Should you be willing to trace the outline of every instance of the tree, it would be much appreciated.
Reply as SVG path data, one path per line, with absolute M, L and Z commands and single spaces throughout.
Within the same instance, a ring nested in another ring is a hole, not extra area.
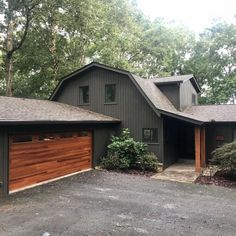
M 200 37 L 197 43 L 193 46 L 193 50 L 190 58 L 185 65 L 184 70 L 185 73 L 193 73 L 199 81 L 201 86 L 202 86 L 203 92 L 200 102 L 203 103 L 213 104 L 218 103 L 235 102 L 236 84 L 236 25 L 219 22 L 214 25 L 210 28 L 205 30 L 205 31 Z
M 1 43 L 1 49 L 4 56 L 4 60 L 6 72 L 6 95 L 11 96 L 14 94 L 12 92 L 13 88 L 13 74 L 14 56 L 17 51 L 21 48 L 26 38 L 29 28 L 30 22 L 32 18 L 33 12 L 35 8 L 40 2 L 40 0 L 31 1 L 27 0 L 1 0 L 0 4 L 1 6 L 1 13 L 4 17 L 4 21 L 1 25 L 1 29 L 3 30 L 3 39 Z
M 179 74 L 193 73 L 199 81 L 203 91 L 200 101 L 202 103 L 221 103 L 235 101 L 236 81 L 235 50 L 236 46 L 236 26 L 232 24 L 220 23 L 215 24 L 196 39 L 196 35 L 184 28 L 178 27 L 161 19 L 152 21 L 137 8 L 137 2 L 128 0 L 10 0 L 0 0 L 0 14 L 4 17 L 4 21 L 1 25 L 2 31 L 0 35 L 0 91 L 1 95 L 6 90 L 8 95 L 41 98 L 47 98 L 60 79 L 67 74 L 94 60 L 108 65 L 125 69 L 146 78 Z M 14 79 L 13 76 L 13 64 L 14 66 Z

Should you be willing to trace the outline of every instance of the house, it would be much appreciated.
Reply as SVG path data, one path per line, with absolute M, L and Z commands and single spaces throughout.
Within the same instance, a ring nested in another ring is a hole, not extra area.
M 98 164 L 100 159 L 105 153 L 107 145 L 112 135 L 119 134 L 122 128 L 128 127 L 135 139 L 147 143 L 149 150 L 155 153 L 165 168 L 174 163 L 179 159 L 191 159 L 195 161 L 196 171 L 200 171 L 201 167 L 205 166 L 210 157 L 210 153 L 218 146 L 225 142 L 230 142 L 236 138 L 236 105 L 221 105 L 203 106 L 197 105 L 200 88 L 193 75 L 175 76 L 164 78 L 143 79 L 129 72 L 93 62 L 63 78 L 51 96 L 49 101 L 18 98 L 0 97 L 0 193 L 4 195 L 39 184 L 94 167 Z
M 92 63 L 74 72 L 62 79 L 51 96 L 51 100 L 72 105 L 96 112 L 119 119 L 122 122 L 118 128 L 113 130 L 118 134 L 122 128 L 127 127 L 129 128 L 133 137 L 137 140 L 147 143 L 149 150 L 155 153 L 163 164 L 164 168 L 174 163 L 179 159 L 187 158 L 195 161 L 196 171 L 200 171 L 201 167 L 205 166 L 210 157 L 213 150 L 224 142 L 230 142 L 236 139 L 236 105 L 198 105 L 198 95 L 200 92 L 200 87 L 193 75 L 174 76 L 163 78 L 144 79 L 127 71 L 109 67 L 98 63 Z

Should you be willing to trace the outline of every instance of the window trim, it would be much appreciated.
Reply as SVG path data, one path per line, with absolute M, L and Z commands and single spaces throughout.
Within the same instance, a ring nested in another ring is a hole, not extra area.
M 142 128 L 142 142 L 146 143 L 147 144 L 159 144 L 159 141 L 158 128 Z M 156 130 L 156 140 L 145 140 L 144 137 L 144 130 Z
M 90 105 L 90 89 L 89 85 L 81 85 L 83 86 L 79 86 L 78 101 L 79 99 L 78 104 L 78 105 L 82 106 L 86 106 Z M 87 86 L 88 90 L 88 103 L 83 103 L 85 102 L 81 101 L 81 97 L 80 93 L 82 88 L 86 88 Z
M 107 83 L 109 84 L 105 84 L 105 96 L 104 101 L 105 99 L 104 104 L 107 105 L 116 105 L 117 103 L 117 84 L 113 83 Z M 115 100 L 111 102 L 106 101 L 107 98 L 106 93 L 107 89 L 106 91 L 107 86 L 113 86 L 111 85 L 115 86 Z

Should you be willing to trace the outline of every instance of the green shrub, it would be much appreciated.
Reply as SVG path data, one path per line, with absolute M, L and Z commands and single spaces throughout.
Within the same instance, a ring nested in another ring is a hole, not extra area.
M 137 164 L 138 168 L 139 168 L 143 170 L 153 171 L 157 171 L 157 169 L 159 162 L 155 154 L 153 153 L 149 153 L 145 155 L 138 158 Z
M 118 156 L 114 155 L 113 156 L 111 155 L 107 155 L 107 156 L 102 158 L 101 162 L 101 166 L 106 169 L 111 170 L 119 169 L 120 164 L 120 160 Z
M 236 142 L 232 142 L 232 143 L 225 144 L 212 152 L 213 157 L 212 159 L 213 163 L 214 163 L 219 165 L 221 169 L 230 172 L 236 172 Z
M 110 169 L 122 169 L 122 170 L 126 169 L 137 168 L 145 170 L 155 170 L 158 164 L 156 156 L 153 154 L 148 154 L 147 149 L 147 145 L 141 142 L 136 141 L 130 137 L 130 133 L 128 129 L 123 129 L 121 136 L 113 136 L 111 140 L 111 144 L 107 147 L 107 156 L 102 159 L 101 164 L 103 168 Z

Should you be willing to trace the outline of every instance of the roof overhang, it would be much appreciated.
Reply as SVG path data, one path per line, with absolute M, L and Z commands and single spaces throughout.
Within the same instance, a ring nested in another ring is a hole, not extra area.
M 163 111 L 160 111 L 162 115 L 165 115 L 170 117 L 175 118 L 179 120 L 187 122 L 193 124 L 198 125 L 202 125 L 206 122 L 202 121 L 192 118 L 186 117 L 182 115 L 176 114 L 169 112 L 165 111 L 161 110 Z
M 84 121 L 63 121 L 45 120 L 36 120 L 28 121 L 30 120 L 25 121 L 21 120 L 0 120 L 0 125 L 44 125 L 51 124 L 49 125 L 56 124 L 54 125 L 72 124 L 119 124 L 122 122 L 119 120 L 101 121 L 88 120 Z

